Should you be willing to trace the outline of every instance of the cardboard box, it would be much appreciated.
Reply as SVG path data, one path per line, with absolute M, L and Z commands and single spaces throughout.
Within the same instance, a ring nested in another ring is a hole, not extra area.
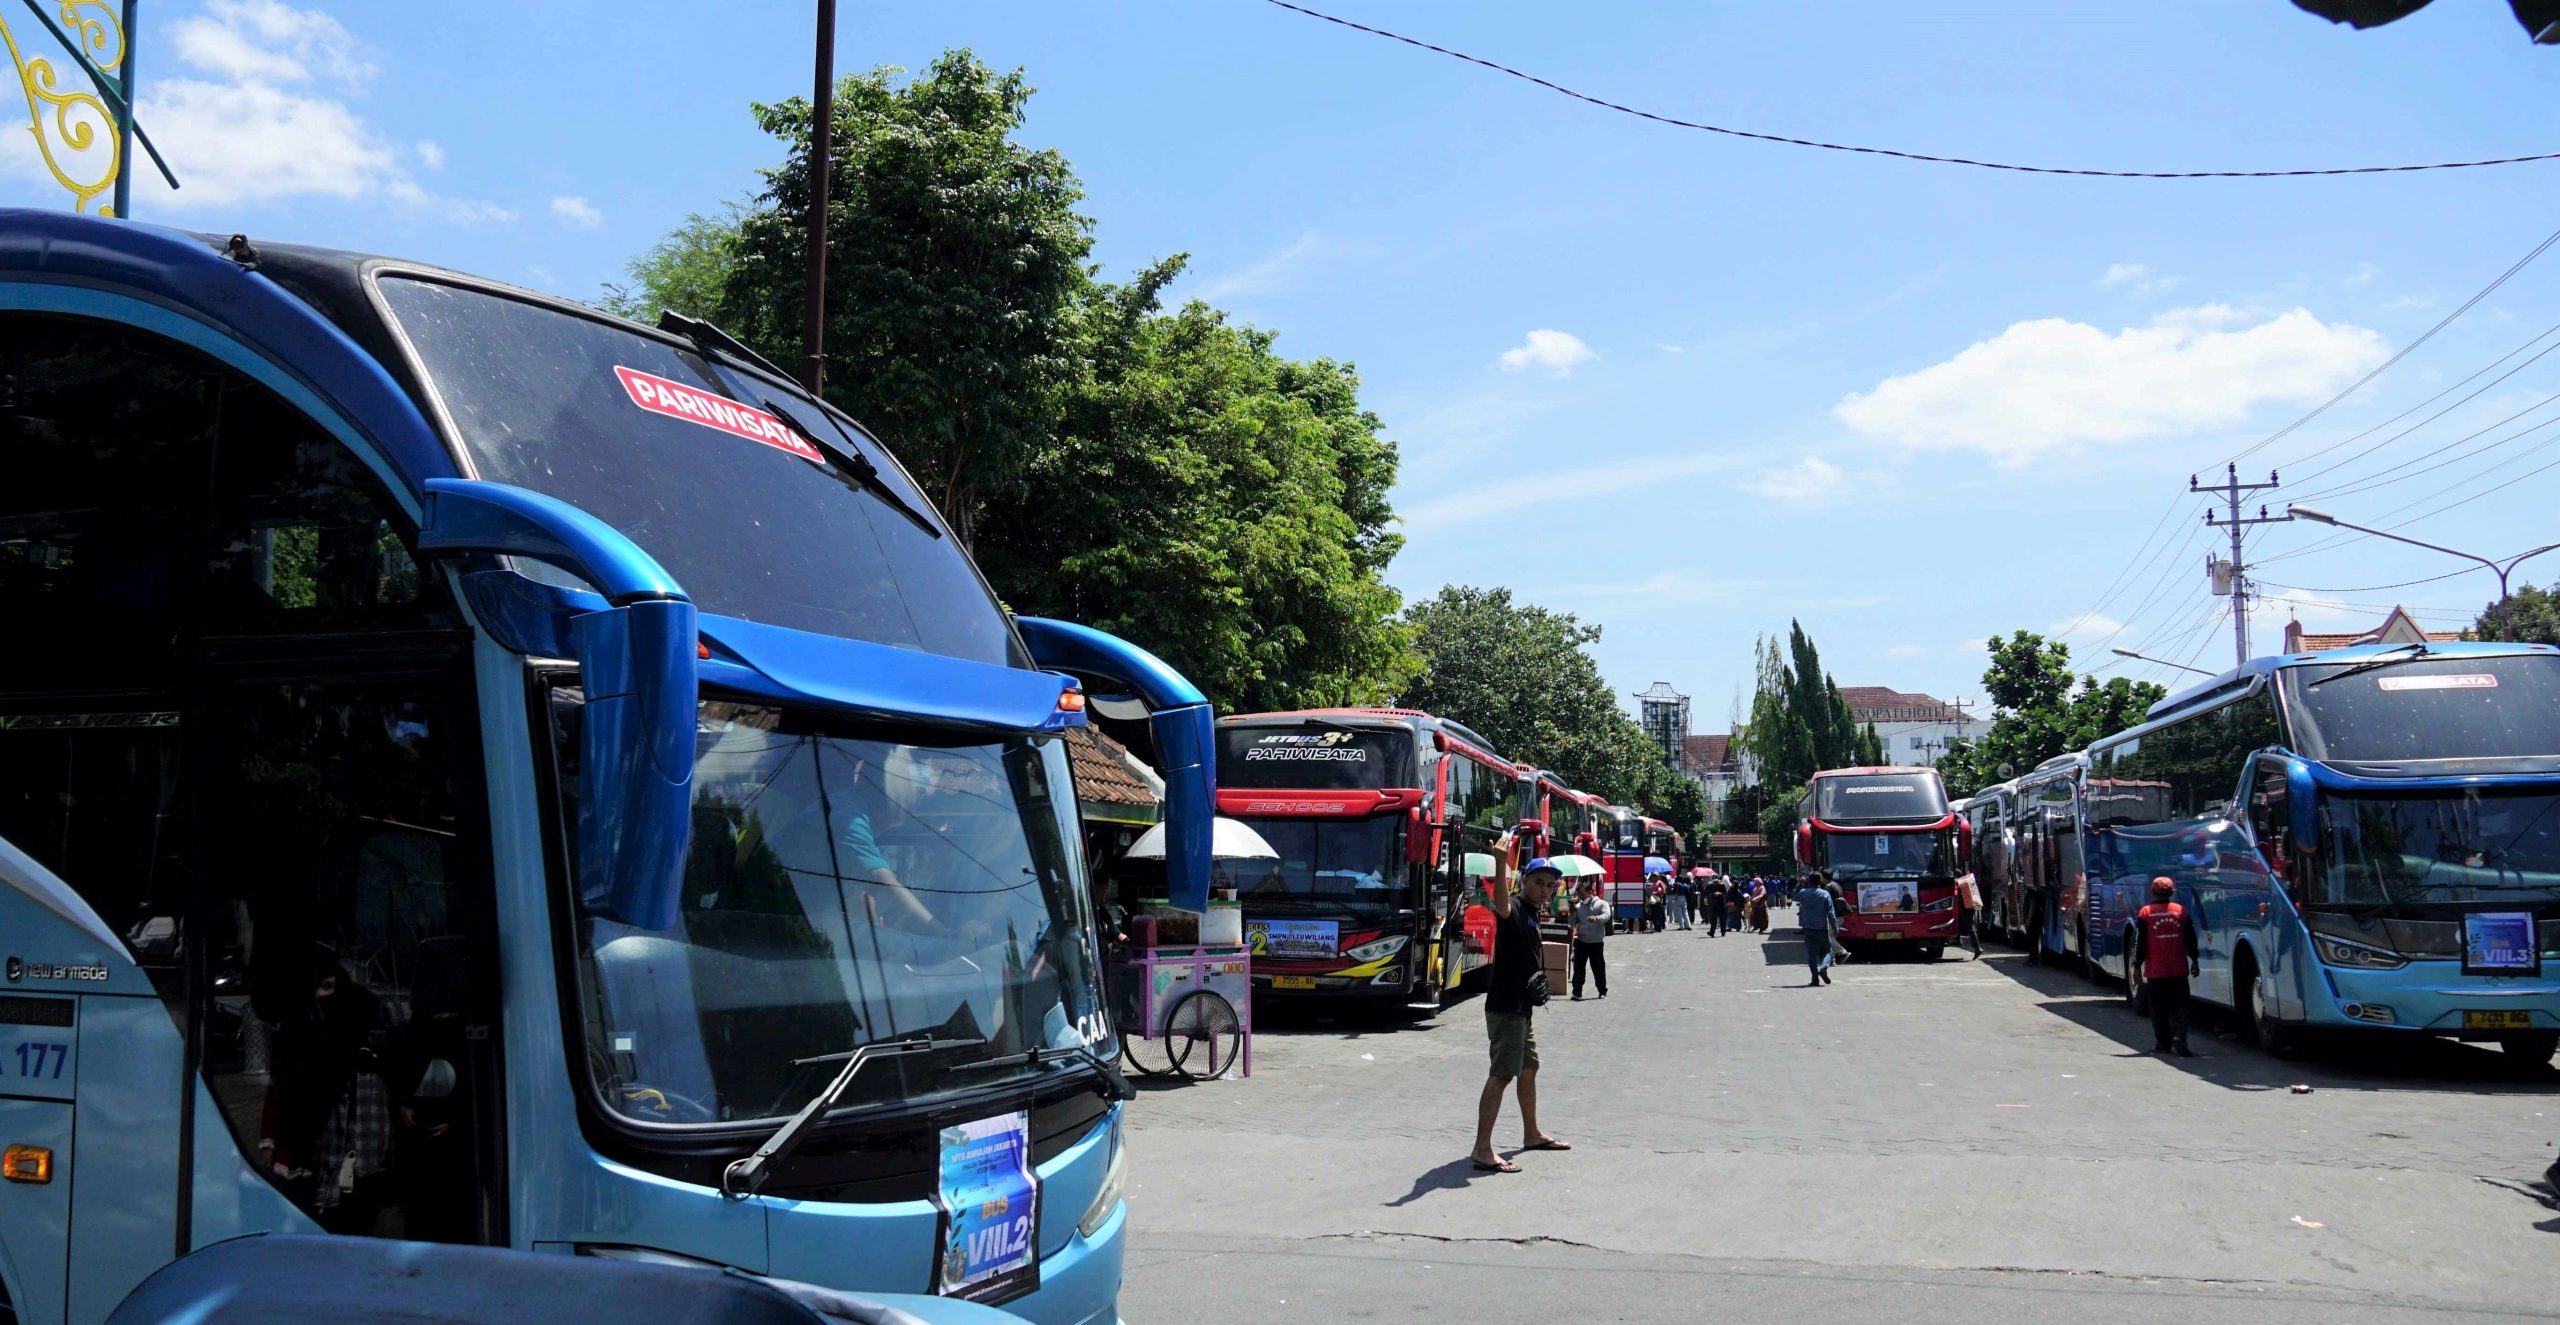
M 1562 942 L 1547 941 L 1542 943 L 1542 963 L 1550 984 L 1554 986 L 1568 977 L 1570 968 L 1570 945 Z

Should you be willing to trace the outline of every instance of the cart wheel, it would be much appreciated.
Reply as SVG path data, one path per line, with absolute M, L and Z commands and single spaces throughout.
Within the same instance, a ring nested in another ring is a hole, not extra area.
M 1141 1076 L 1153 1078 L 1171 1076 L 1178 1066 L 1169 1059 L 1165 1042 L 1124 1030 L 1119 1033 L 1120 1048 L 1123 1059 Z
M 1235 1008 L 1223 996 L 1211 990 L 1194 990 L 1175 1004 L 1167 1018 L 1163 1043 L 1174 1070 L 1191 1079 L 1217 1079 L 1232 1070 L 1241 1057 L 1243 1033 Z

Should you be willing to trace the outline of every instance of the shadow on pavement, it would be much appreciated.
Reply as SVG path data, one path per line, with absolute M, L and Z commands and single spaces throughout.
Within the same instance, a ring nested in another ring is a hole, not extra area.
M 1462 1190 L 1478 1178 L 1511 1177 L 1516 1175 L 1481 1173 L 1474 1169 L 1470 1158 L 1462 1157 L 1433 1168 L 1418 1176 L 1407 1193 L 1382 1205 L 1387 1208 L 1397 1208 L 1412 1204 L 1431 1192 Z M 1497 1151 L 1508 1159 L 1510 1152 Z
M 2476 1094 L 2560 1095 L 2560 1072 L 2546 1065 L 2523 1065 L 2493 1045 L 2424 1036 L 2345 1032 L 2311 1036 L 2295 1056 L 2278 1060 L 2244 1042 L 2228 1010 L 2199 1002 L 2192 1005 L 2194 1058 L 2159 1057 L 2159 1061 L 2205 1081 L 2236 1091 L 2284 1091 L 2299 1083 L 2316 1089 L 2460 1091 Z M 2151 1023 L 2126 1007 L 2120 981 L 2093 982 L 2067 970 L 2028 963 L 2023 953 L 1988 950 L 1985 965 L 2041 997 L 2040 1009 L 2118 1043 L 2129 1057 L 2153 1057 Z

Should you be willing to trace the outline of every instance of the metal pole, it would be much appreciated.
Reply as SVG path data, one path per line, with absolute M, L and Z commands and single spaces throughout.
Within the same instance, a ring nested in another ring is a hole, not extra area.
M 2511 609 L 2509 583 L 2510 566 L 2502 566 L 2496 569 L 2500 583 L 2499 616 L 2501 642 L 2512 642 Z
M 119 111 L 116 117 L 118 138 L 117 175 L 114 183 L 112 207 L 117 218 L 129 218 L 135 117 L 136 24 L 139 0 L 124 0 L 121 11 L 122 47 L 116 76 L 121 96 Z
M 802 372 L 803 383 L 813 395 L 823 388 L 824 296 L 829 186 L 832 169 L 831 150 L 833 62 L 836 0 L 818 0 L 813 117 L 810 156 L 812 174 L 805 277 Z

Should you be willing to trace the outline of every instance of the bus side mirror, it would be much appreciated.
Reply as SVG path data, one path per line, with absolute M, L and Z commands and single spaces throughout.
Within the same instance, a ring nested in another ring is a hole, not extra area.
M 691 828 L 691 788 L 698 709 L 696 609 L 678 585 L 650 556 L 618 531 L 565 502 L 509 485 L 462 479 L 430 479 L 426 486 L 418 547 L 422 555 L 502 554 L 529 557 L 570 572 L 594 587 L 612 606 L 572 617 L 568 626 L 586 698 L 581 714 L 578 880 L 582 903 L 594 915 L 644 929 L 665 929 L 675 922 Z
M 1795 830 L 1794 854 L 1798 864 L 1811 864 L 1813 832 L 1811 823 L 1800 823 Z
M 1107 633 L 1071 623 L 1025 616 L 1015 622 L 1037 665 L 1089 679 L 1136 697 L 1146 707 L 1165 785 L 1164 821 L 1168 836 L 1166 859 L 1168 900 L 1175 908 L 1206 911 L 1212 867 L 1212 838 L 1215 809 L 1215 715 L 1205 697 L 1186 678 L 1146 650 Z
M 2308 764 L 2298 759 L 2287 759 L 2285 769 L 2289 822 L 2292 843 L 2301 850 L 2316 849 L 2319 834 L 2317 810 L 2318 789 Z

